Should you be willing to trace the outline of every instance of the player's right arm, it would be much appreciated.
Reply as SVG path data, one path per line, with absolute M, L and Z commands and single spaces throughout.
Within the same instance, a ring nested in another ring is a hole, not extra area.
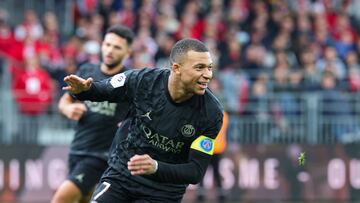
M 64 80 L 68 85 L 62 89 L 68 91 L 79 100 L 84 101 L 84 100 L 97 101 L 99 102 L 104 101 L 114 102 L 127 101 L 132 97 L 132 92 L 136 91 L 137 79 L 138 72 L 130 70 L 113 76 L 113 77 L 99 81 L 93 82 L 92 78 L 85 79 L 80 77 L 76 75 L 70 75 L 65 77 Z
M 68 118 L 72 120 L 78 121 L 87 110 L 85 104 L 78 102 L 77 102 L 70 94 L 66 93 L 60 98 L 58 105 L 58 109 L 60 113 L 64 115 Z
M 78 94 L 89 90 L 93 82 L 93 79 L 91 78 L 85 79 L 73 74 L 72 75 L 66 76 L 64 79 L 64 81 L 69 85 L 61 89 L 66 90 L 73 94 Z

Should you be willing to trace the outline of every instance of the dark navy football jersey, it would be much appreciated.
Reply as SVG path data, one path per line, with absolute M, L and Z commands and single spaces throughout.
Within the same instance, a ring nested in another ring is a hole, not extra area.
M 117 137 L 124 137 L 120 139 L 115 138 L 112 149 L 109 161 L 109 165 L 120 172 L 123 177 L 139 182 L 147 187 L 179 193 L 184 193 L 187 185 L 180 180 L 173 181 L 172 177 L 170 182 L 164 178 L 159 178 L 155 175 L 132 176 L 127 168 L 127 163 L 130 158 L 136 154 L 147 154 L 151 157 L 159 162 L 169 164 L 183 164 L 189 162 L 190 156 L 190 151 L 194 150 L 206 155 L 209 159 L 213 149 L 213 141 L 216 137 L 221 127 L 222 121 L 222 108 L 218 101 L 208 89 L 204 95 L 195 95 L 188 100 L 181 103 L 176 103 L 172 100 L 168 91 L 168 80 L 170 73 L 170 69 L 143 69 L 141 70 L 132 70 L 124 72 L 104 81 L 93 83 L 89 91 L 76 95 L 80 99 L 89 99 L 99 101 L 107 100 L 114 102 L 122 102 L 126 101 L 130 104 L 129 125 L 124 125 L 127 129 L 118 131 Z M 119 135 L 126 132 L 127 136 Z
M 113 103 L 106 101 L 101 102 L 83 101 L 87 108 L 87 110 L 78 122 L 75 135 L 70 148 L 70 154 L 83 155 L 89 155 L 98 157 L 107 160 L 110 147 L 114 136 L 118 127 L 118 123 L 125 118 L 128 113 L 128 102 L 118 103 Z M 76 74 L 82 77 L 87 78 L 92 77 L 96 82 L 110 77 L 114 75 L 107 75 L 102 72 L 101 73 L 100 64 L 89 64 L 89 63 L 81 66 Z M 123 68 L 122 72 L 129 69 Z

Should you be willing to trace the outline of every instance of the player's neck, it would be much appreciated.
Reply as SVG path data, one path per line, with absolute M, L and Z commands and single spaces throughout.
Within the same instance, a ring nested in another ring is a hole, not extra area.
M 176 78 L 173 74 L 170 74 L 168 82 L 168 88 L 171 99 L 176 103 L 181 103 L 189 99 L 194 95 L 192 94 L 186 93 L 186 92 L 183 87 L 183 86 Z
M 101 72 L 107 75 L 113 75 L 120 72 L 123 68 L 124 66 L 121 64 L 118 65 L 114 67 L 110 68 L 106 65 L 107 64 L 102 63 L 100 69 L 101 67 Z

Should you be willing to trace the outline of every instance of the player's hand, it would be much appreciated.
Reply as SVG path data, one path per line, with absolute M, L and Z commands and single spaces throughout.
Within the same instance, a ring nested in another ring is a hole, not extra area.
M 78 76 L 74 75 L 69 75 L 64 78 L 64 81 L 69 85 L 61 89 L 66 90 L 73 94 L 78 94 L 84 91 L 85 91 L 89 90 L 91 85 L 93 81 L 93 79 L 91 78 L 86 79 L 86 80 Z
M 68 105 L 64 108 L 62 113 L 68 118 L 72 120 L 78 121 L 87 110 L 85 104 L 81 103 L 73 103 Z
M 157 162 L 148 155 L 146 154 L 142 155 L 135 155 L 132 157 L 130 159 L 127 164 L 128 164 L 128 168 L 132 175 L 149 175 L 155 173 L 157 169 Z

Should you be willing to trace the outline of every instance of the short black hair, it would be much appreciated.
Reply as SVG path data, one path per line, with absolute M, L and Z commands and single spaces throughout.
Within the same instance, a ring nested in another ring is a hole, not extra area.
M 127 40 L 128 45 L 131 45 L 133 41 L 135 35 L 134 35 L 133 31 L 129 28 L 125 26 L 119 25 L 115 25 L 110 27 L 106 30 L 106 34 L 111 33 L 113 33 Z
M 174 44 L 170 54 L 170 60 L 171 64 L 175 62 L 179 62 L 180 58 L 187 54 L 188 51 L 205 52 L 209 52 L 209 50 L 205 45 L 204 43 L 196 39 L 189 38 L 185 38 L 185 39 L 180 40 Z

